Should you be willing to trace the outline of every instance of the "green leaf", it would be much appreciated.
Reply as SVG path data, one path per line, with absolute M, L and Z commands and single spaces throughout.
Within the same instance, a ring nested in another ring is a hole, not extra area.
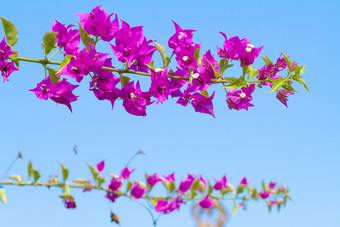
M 5 192 L 5 190 L 4 189 L 0 189 L 0 199 L 5 205 L 7 202 L 7 198 Z
M 263 181 L 262 182 L 262 188 L 264 191 L 268 191 L 269 189 L 268 185 Z
M 32 174 L 34 179 L 34 183 L 36 183 L 39 179 L 41 176 L 41 175 L 38 171 L 34 170 L 32 170 Z
M 199 92 L 204 96 L 208 98 L 209 98 L 209 95 L 207 91 L 206 90 L 202 91 L 200 90 Z
M 154 207 L 155 207 L 158 201 L 158 199 L 153 198 L 152 197 L 151 202 L 153 206 Z
M 222 60 L 218 61 L 220 75 L 223 75 L 226 69 L 227 69 L 233 66 L 233 64 L 230 64 L 229 65 L 228 60 L 224 59 L 220 59 Z
M 146 64 L 150 69 L 155 70 L 154 61 L 152 61 L 148 64 Z
M 62 169 L 63 181 L 66 181 L 68 177 L 69 173 L 68 167 L 67 169 L 64 165 L 60 164 L 60 165 Z
M 199 183 L 200 179 L 196 179 L 191 186 L 190 190 L 195 191 L 197 191 L 199 186 Z
M 299 72 L 300 75 L 304 73 L 305 69 L 305 65 L 301 67 L 300 68 L 300 74 Z
M 194 52 L 194 56 L 197 62 L 198 62 L 198 61 L 200 57 L 200 49 L 202 48 L 196 48 Z
M 251 194 L 253 199 L 255 199 L 257 197 L 258 193 L 257 189 L 255 188 L 253 188 Z
M 274 92 L 272 91 L 277 91 L 280 87 L 286 84 L 286 80 L 287 79 L 281 78 L 277 80 L 276 80 L 270 92 L 268 93 Z
M 15 180 L 20 183 L 24 182 L 23 181 L 22 177 L 18 175 L 13 175 L 8 177 L 8 178 Z
M 72 58 L 77 58 L 73 55 L 66 55 L 62 62 L 61 63 L 59 68 L 57 72 L 55 73 L 58 74 L 59 74 L 64 67 L 68 64 L 69 64 Z
M 224 195 L 230 193 L 234 194 L 235 193 L 235 189 L 231 184 L 227 183 L 227 187 L 225 188 L 222 187 L 221 189 L 221 193 L 224 197 Z
M 265 62 L 267 67 L 269 64 L 273 64 L 267 55 L 265 53 L 265 56 L 261 56 L 261 57 Z
M 238 205 L 237 202 L 234 202 L 234 205 L 232 213 L 232 217 L 234 217 L 236 214 L 238 209 Z
M 88 184 L 88 181 L 87 180 L 83 178 L 81 178 L 74 180 L 73 183 L 86 184 Z
M 160 44 L 159 44 L 154 41 L 153 42 L 155 46 L 159 52 L 162 58 L 163 62 L 163 68 L 167 67 L 168 66 L 170 62 L 170 58 L 165 54 L 165 47 Z
M 208 182 L 208 193 L 210 196 L 211 192 L 212 194 L 213 188 L 209 181 Z
M 171 179 L 169 182 L 169 192 L 172 193 L 175 189 L 176 188 L 175 184 Z
M 51 51 L 57 47 L 56 37 L 57 33 L 58 32 L 47 31 L 44 35 L 43 39 L 44 47 L 44 51 L 45 55 L 48 55 Z
M 91 42 L 93 46 L 95 46 L 95 42 L 93 36 L 89 34 L 84 30 L 79 22 L 78 21 L 79 27 L 79 31 L 81 39 L 85 47 L 86 46 L 89 52 L 90 48 L 90 44 Z
M 238 184 L 237 190 L 237 194 L 239 194 L 243 192 L 245 187 L 247 187 L 245 185 L 241 184 L 239 186 Z
M 8 20 L 4 19 L 5 18 L 0 17 L 6 35 L 7 43 L 12 46 L 14 46 L 16 43 L 18 39 L 18 32 L 16 28 L 13 23 Z
M 282 52 L 283 55 L 287 65 L 288 68 L 291 63 L 291 60 L 290 59 L 286 54 Z M 289 71 L 289 68 L 288 69 Z
M 258 71 L 256 68 L 252 68 L 249 73 L 248 78 L 248 80 L 254 77 L 257 77 Z
M 243 76 L 244 76 L 250 72 L 252 68 L 252 65 L 250 65 L 242 67 L 243 72 Z
M 98 173 L 99 173 L 97 169 L 97 168 L 94 167 L 88 164 L 88 168 L 89 167 L 93 177 L 96 182 L 98 175 Z
M 68 199 L 70 193 L 70 189 L 69 185 L 64 185 L 62 188 L 63 192 L 63 196 L 67 196 Z
M 201 181 L 199 181 L 199 187 L 202 194 L 205 194 L 206 190 L 206 185 Z
M 63 199 L 68 199 L 70 197 L 69 193 L 68 195 L 64 195 L 58 196 Z
M 126 76 L 121 76 L 120 79 L 121 84 L 121 88 L 123 88 L 125 85 L 126 84 L 130 82 L 130 78 Z
M 222 87 L 233 88 L 238 88 L 245 87 L 247 86 L 247 82 L 245 81 L 244 77 L 240 77 L 240 78 L 233 82 L 228 85 Z
M 56 70 L 52 68 L 47 67 L 47 69 L 49 73 L 50 79 L 52 84 L 54 84 L 61 81 L 61 79 L 58 75 L 57 77 L 57 70 Z
M 233 77 L 224 77 L 223 79 L 228 81 L 233 82 L 237 80 L 239 78 Z
M 292 86 L 287 83 L 285 84 L 287 85 L 283 85 L 282 88 L 289 91 L 293 92 L 297 92 Z
M 126 192 L 127 194 L 128 190 L 129 192 L 132 186 L 132 182 L 128 181 Z
M 292 79 L 298 82 L 303 85 L 308 92 L 309 92 L 308 86 L 307 85 L 304 80 L 303 80 L 301 76 L 296 76 L 292 77 Z
M 193 190 L 190 189 L 190 199 L 192 199 L 198 194 L 197 191 Z
M 29 178 L 31 178 L 33 169 L 32 167 L 32 163 L 33 162 L 29 161 L 28 166 L 28 174 Z
M 103 182 L 104 183 L 106 181 L 105 178 L 101 177 L 98 177 L 98 186 L 101 186 Z

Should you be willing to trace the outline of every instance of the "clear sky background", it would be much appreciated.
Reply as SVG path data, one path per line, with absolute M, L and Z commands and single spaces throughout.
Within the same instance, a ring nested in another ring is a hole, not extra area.
M 91 177 L 86 163 L 94 164 L 105 158 L 107 173 L 118 173 L 127 161 L 140 148 L 147 154 L 137 158 L 131 166 L 137 169 L 131 179 L 143 179 L 145 172 L 152 173 L 157 171 L 162 175 L 175 171 L 178 180 L 188 173 L 201 174 L 208 178 L 220 178 L 225 173 L 231 183 L 237 184 L 243 176 L 248 176 L 253 186 L 261 187 L 261 180 L 282 182 L 290 188 L 293 199 L 282 211 L 269 213 L 263 202 L 249 202 L 248 210 L 239 212 L 227 225 L 234 227 L 256 226 L 297 227 L 328 227 L 340 226 L 338 190 L 340 186 L 339 167 L 340 111 L 338 93 L 338 75 L 340 46 L 339 41 L 340 1 L 217 1 L 119 1 L 115 0 L 99 1 L 1 1 L 0 15 L 14 23 L 19 31 L 19 40 L 15 47 L 21 57 L 44 58 L 40 43 L 45 31 L 50 30 L 54 19 L 66 24 L 76 24 L 78 13 L 88 13 L 96 6 L 102 4 L 109 13 L 117 13 L 120 19 L 127 21 L 131 25 L 143 25 L 147 39 L 154 39 L 167 47 L 168 38 L 175 32 L 171 19 L 186 29 L 196 29 L 194 40 L 202 45 L 204 51 L 210 49 L 216 55 L 216 45 L 222 46 L 224 40 L 218 31 L 226 33 L 228 37 L 237 35 L 249 39 L 256 46 L 264 46 L 263 51 L 274 61 L 279 57 L 281 49 L 306 68 L 304 78 L 310 89 L 310 94 L 301 86 L 295 86 L 299 93 L 289 97 L 288 108 L 282 105 L 268 89 L 257 89 L 252 102 L 255 106 L 246 111 L 230 111 L 226 104 L 224 90 L 217 86 L 214 102 L 216 118 L 195 112 L 191 107 L 184 108 L 171 100 L 163 104 L 148 106 L 146 118 L 129 115 L 118 101 L 112 111 L 109 101 L 98 101 L 89 90 L 86 80 L 75 90 L 80 99 L 72 104 L 73 114 L 64 106 L 50 101 L 39 100 L 30 91 L 44 76 L 42 65 L 21 62 L 20 72 L 12 74 L 9 82 L 0 85 L 0 174 L 2 175 L 20 149 L 25 158 L 17 162 L 9 174 L 26 174 L 27 163 L 31 159 L 34 167 L 42 173 L 42 180 L 47 181 L 56 170 L 58 165 L 75 144 L 79 144 L 78 156 L 71 155 L 65 164 L 70 170 L 70 178 Z M 85 193 L 73 189 L 72 194 L 76 198 L 78 209 L 66 210 L 58 196 L 62 193 L 57 189 L 33 188 L 22 188 L 7 186 L 6 191 L 9 203 L 5 206 L 0 203 L 0 227 L 114 226 L 109 220 L 110 207 L 118 215 L 123 226 L 152 226 L 149 214 L 141 206 L 127 199 L 121 199 L 110 205 L 100 192 Z M 190 210 L 191 203 L 177 211 L 160 219 L 158 227 L 183 226 L 195 226 Z M 231 76 L 238 75 L 239 71 L 229 70 L 225 75 Z M 258 58 L 254 66 L 261 67 L 264 62 Z M 231 213 L 232 205 L 226 201 L 225 205 Z M 112 52 L 108 47 L 105 52 Z M 5 34 L 0 30 L 1 37 Z

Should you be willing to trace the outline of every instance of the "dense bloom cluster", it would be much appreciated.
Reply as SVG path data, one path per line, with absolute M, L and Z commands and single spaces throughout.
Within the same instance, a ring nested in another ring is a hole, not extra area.
M 214 184 L 200 175 L 188 174 L 185 179 L 181 180 L 177 186 L 174 173 L 161 177 L 156 173 L 150 175 L 146 174 L 145 183 L 138 181 L 130 181 L 131 174 L 135 171 L 126 166 L 121 171 L 119 176 L 110 174 L 111 179 L 106 187 L 107 191 L 104 197 L 114 203 L 121 196 L 127 196 L 136 200 L 153 198 L 150 194 L 152 190 L 159 183 L 163 185 L 168 194 L 166 197 L 157 197 L 157 199 L 152 201 L 151 208 L 158 212 L 166 214 L 178 209 L 187 201 L 196 199 L 198 204 L 203 208 L 211 208 L 215 206 L 217 201 L 226 195 L 235 200 L 240 199 L 239 206 L 246 207 L 247 203 L 240 196 L 246 188 L 247 192 L 244 196 L 251 195 L 251 200 L 256 200 L 261 199 L 265 200 L 270 207 L 276 205 L 284 203 L 288 196 L 288 191 L 284 186 L 278 187 L 276 182 L 270 182 L 268 185 L 263 182 L 263 189 L 258 191 L 254 188 L 250 188 L 249 183 L 246 177 L 242 178 L 238 186 L 236 192 L 233 186 L 229 184 L 225 175 L 218 180 L 216 178 Z M 99 185 L 100 173 L 103 173 L 105 166 L 104 160 L 96 163 L 96 167 L 91 167 L 93 176 Z M 64 199 L 66 208 L 73 208 L 74 198 L 71 204 L 69 200 Z M 87 185 L 96 186 L 88 181 L 83 184 Z M 83 190 L 87 192 L 92 190 Z
M 213 103 L 215 91 L 208 92 L 213 84 L 222 84 L 226 92 L 226 101 L 229 108 L 237 110 L 243 109 L 247 110 L 251 106 L 256 83 L 259 87 L 268 86 L 277 93 L 276 98 L 287 107 L 288 97 L 296 92 L 292 86 L 293 81 L 300 83 L 308 90 L 307 86 L 300 75 L 304 72 L 304 66 L 300 66 L 283 53 L 282 53 L 274 65 L 267 56 L 263 57 L 265 65 L 257 70 L 251 66 L 259 55 L 264 46 L 256 47 L 246 38 L 241 39 L 237 36 L 227 37 L 226 33 L 220 32 L 225 39 L 222 47 L 217 46 L 217 53 L 216 57 L 210 49 L 200 56 L 202 46 L 193 40 L 195 30 L 185 29 L 173 21 L 175 31 L 168 41 L 168 46 L 172 51 L 170 59 L 165 53 L 165 48 L 151 39 L 146 38 L 142 26 L 131 26 L 124 20 L 119 21 L 116 13 L 108 14 L 104 7 L 97 6 L 90 13 L 78 14 L 80 21 L 78 30 L 74 25 L 66 25 L 54 20 L 51 30 L 45 33 L 43 46 L 46 60 L 40 62 L 46 67 L 51 57 L 58 52 L 64 54 L 64 59 L 58 71 L 49 70 L 49 74 L 32 90 L 39 99 L 51 99 L 58 103 L 65 104 L 72 112 L 71 103 L 76 101 L 78 96 L 73 95 L 73 91 L 77 86 L 60 77 L 65 76 L 72 78 L 78 83 L 82 82 L 85 77 L 89 77 L 89 88 L 98 100 L 108 100 L 113 108 L 117 100 L 122 100 L 122 105 L 128 113 L 137 116 L 146 116 L 148 106 L 154 103 L 157 105 L 166 101 L 170 98 L 177 98 L 176 103 L 185 106 L 191 105 L 196 112 L 204 113 L 215 117 Z M 8 61 L 9 57 L 16 54 L 6 42 L 4 38 L 0 45 L 0 68 L 4 83 L 13 71 L 17 71 L 13 61 Z M 238 61 L 243 71 L 243 75 L 238 78 L 234 77 L 223 77 L 224 73 L 228 68 L 233 66 L 232 61 Z M 136 74 L 150 77 L 150 85 L 148 89 L 142 91 L 140 82 L 131 79 L 125 74 Z M 154 66 L 153 55 L 157 49 L 162 56 L 163 66 L 158 68 Z M 104 41 L 109 48 L 111 53 L 102 53 L 97 51 L 96 46 L 98 41 Z M 110 54 L 114 55 L 117 60 L 123 64 L 122 69 L 113 66 Z M 177 64 L 175 71 L 169 68 L 172 59 Z M 288 75 L 284 78 L 278 74 L 286 68 Z M 47 58 L 48 53 L 58 47 L 57 51 Z M 254 77 L 258 80 L 249 80 Z M 80 47 L 81 42 L 85 47 Z M 49 75 L 51 81 L 47 80 Z M 60 87 L 64 88 L 60 92 Z
M 19 71 L 14 64 L 14 61 L 10 61 L 9 57 L 11 56 L 9 55 L 15 55 L 16 53 L 12 51 L 12 50 L 11 46 L 6 43 L 6 41 L 5 36 L 2 41 L 0 43 L 0 69 L 3 79 L 3 83 L 6 81 L 8 81 L 8 77 L 10 76 L 12 72 Z

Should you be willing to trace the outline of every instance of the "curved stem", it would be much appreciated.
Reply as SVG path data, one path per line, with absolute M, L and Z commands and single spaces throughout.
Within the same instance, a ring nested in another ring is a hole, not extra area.
M 150 73 L 136 72 L 137 71 L 124 70 L 108 67 L 102 67 L 103 70 L 106 70 L 116 72 L 120 74 L 124 74 L 125 73 L 138 75 L 145 76 L 149 76 L 150 78 L 151 74 Z M 32 59 L 30 58 L 18 57 L 17 60 L 35 63 L 46 64 L 60 65 L 62 63 L 60 62 L 46 60 Z M 217 83 L 230 83 L 235 82 L 231 80 L 217 79 L 213 79 L 210 81 Z M 253 83 L 268 82 L 273 82 L 276 80 L 265 79 L 267 80 L 259 80 L 247 81 L 247 84 Z M 189 81 L 189 78 L 185 77 L 174 76 L 172 75 L 168 75 L 169 79 L 170 78 L 185 80 Z
M 49 60 L 57 53 L 61 50 L 60 48 L 50 56 L 47 60 Z

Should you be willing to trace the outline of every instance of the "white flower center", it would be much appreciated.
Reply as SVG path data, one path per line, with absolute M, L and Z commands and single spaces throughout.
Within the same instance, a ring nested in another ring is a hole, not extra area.
M 163 71 L 165 71 L 161 68 L 156 68 L 155 71 L 157 73 Z
M 187 35 L 185 33 L 181 32 L 180 31 L 178 38 L 178 39 L 182 39 L 180 38 L 185 37 L 186 39 Z
M 254 47 L 254 45 L 253 45 L 249 43 L 250 44 L 247 44 L 246 52 L 248 52 L 249 53 L 250 51 L 251 53 Z
M 243 91 L 240 95 L 240 96 L 242 99 L 246 98 L 246 95 Z
M 188 60 L 188 56 L 184 56 L 182 59 L 183 61 L 187 61 Z
M 192 78 L 196 78 L 195 79 L 199 77 L 199 73 L 196 73 L 192 75 Z

